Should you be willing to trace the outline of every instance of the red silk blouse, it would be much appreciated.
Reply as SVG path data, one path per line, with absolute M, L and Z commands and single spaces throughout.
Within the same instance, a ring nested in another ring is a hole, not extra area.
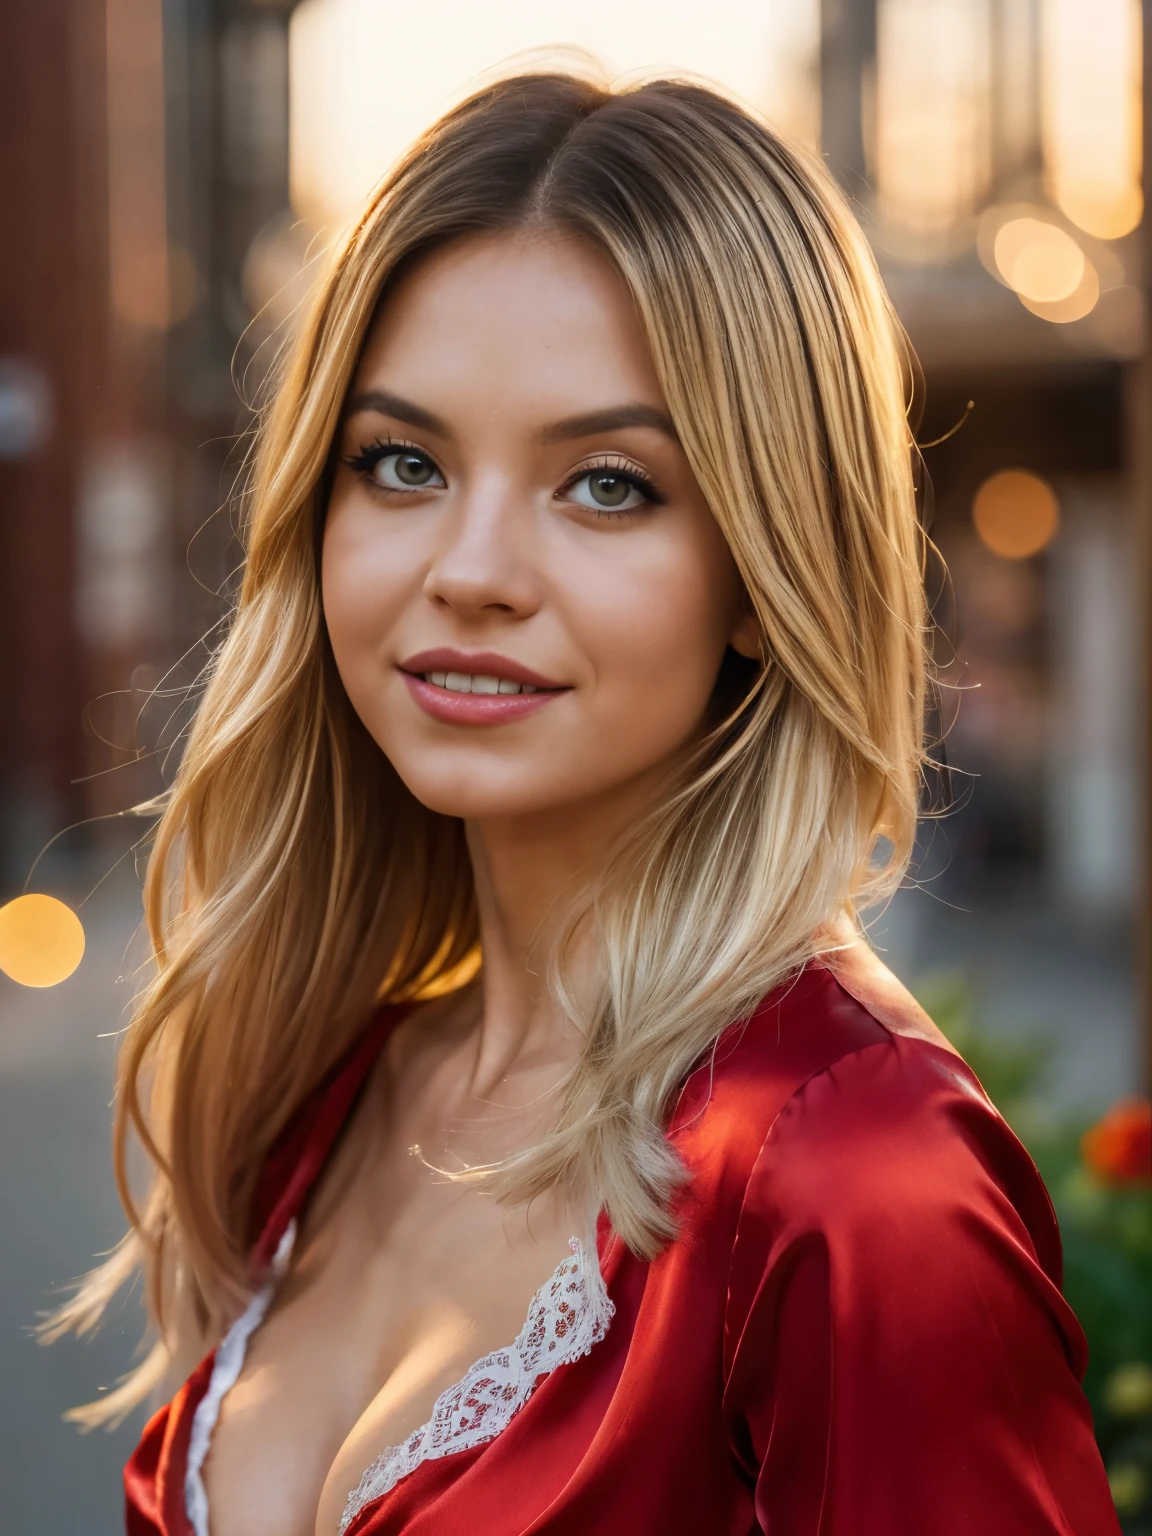
M 1119 1528 L 1079 1383 L 1087 1356 L 1082 1332 L 1060 1293 L 1060 1242 L 1050 1203 L 1034 1166 L 961 1060 L 922 1027 L 896 1027 L 884 1006 L 863 1007 L 830 971 L 813 965 L 728 1032 L 684 1086 L 668 1133 L 692 1175 L 679 1204 L 680 1235 L 651 1263 L 639 1260 L 602 1224 L 600 1266 L 615 1311 L 605 1335 L 581 1358 L 552 1370 L 494 1439 L 421 1462 L 353 1517 L 345 1536 L 755 1536 L 1117 1536 Z M 265 1266 L 313 1184 L 388 1031 L 382 1019 L 302 1112 L 265 1170 L 256 1267 Z M 125 1472 L 128 1536 L 193 1536 L 183 1493 L 192 1418 L 213 1371 L 210 1355 L 148 1426 Z

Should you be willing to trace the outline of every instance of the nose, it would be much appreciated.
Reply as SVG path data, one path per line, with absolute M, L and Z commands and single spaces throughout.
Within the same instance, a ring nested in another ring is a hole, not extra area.
M 424 595 L 432 602 L 467 618 L 486 616 L 529 617 L 541 607 L 542 584 L 536 560 L 532 508 L 520 502 L 504 478 L 460 494 L 440 529 L 441 535 L 424 582 Z

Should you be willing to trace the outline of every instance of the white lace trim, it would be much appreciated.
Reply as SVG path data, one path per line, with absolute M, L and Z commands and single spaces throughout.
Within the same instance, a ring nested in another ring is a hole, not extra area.
M 606 1333 L 615 1310 L 605 1288 L 598 1261 L 588 1264 L 581 1241 L 571 1238 L 569 1254 L 532 1298 L 524 1326 L 512 1345 L 493 1352 L 476 1362 L 461 1380 L 439 1396 L 429 1420 L 400 1445 L 388 1448 L 368 1467 L 356 1489 L 349 1494 L 339 1528 L 341 1536 L 364 1505 L 383 1496 L 424 1461 L 476 1446 L 497 1437 L 552 1370 L 588 1354 Z M 273 1257 L 269 1278 L 217 1347 L 208 1386 L 193 1415 L 184 1483 L 186 1513 L 195 1536 L 210 1536 L 208 1503 L 202 1473 L 224 1398 L 240 1376 L 250 1338 L 263 1321 L 280 1280 L 288 1270 L 297 1231 L 295 1219 L 289 1223 Z
M 191 1427 L 184 1488 L 187 1517 L 196 1536 L 209 1536 L 209 1518 L 207 1497 L 202 1472 L 224 1397 L 235 1383 L 243 1366 L 249 1338 L 264 1319 L 278 1282 L 287 1271 L 296 1235 L 296 1223 L 293 1219 L 288 1225 L 273 1256 L 269 1280 L 253 1297 L 244 1312 L 228 1331 L 217 1348 L 207 1390 L 195 1410 Z
M 438 1397 L 429 1420 L 400 1445 L 388 1448 L 370 1465 L 346 1502 L 338 1533 L 342 1535 L 365 1505 L 383 1496 L 423 1462 L 477 1446 L 496 1437 L 527 1402 L 542 1379 L 558 1367 L 588 1354 L 606 1334 L 615 1309 L 607 1294 L 593 1247 L 593 1262 L 588 1265 L 580 1240 L 570 1239 L 571 1254 L 534 1295 L 523 1328 L 512 1345 L 495 1351 L 475 1363 L 461 1380 Z

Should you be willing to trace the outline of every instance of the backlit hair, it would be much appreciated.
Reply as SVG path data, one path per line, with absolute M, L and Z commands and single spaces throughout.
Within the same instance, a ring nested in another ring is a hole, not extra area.
M 247 1290 L 253 1187 L 263 1158 L 297 1107 L 358 1036 L 378 994 L 400 999 L 449 986 L 479 942 L 472 876 L 460 822 L 419 805 L 353 713 L 326 646 L 317 552 L 334 436 L 369 325 L 398 264 L 467 234 L 537 227 L 591 241 L 614 263 L 632 293 L 687 461 L 730 548 L 761 625 L 765 663 L 728 704 L 679 784 L 571 913 L 593 931 L 602 965 L 595 997 L 581 1001 L 567 984 L 561 945 L 551 983 L 586 1039 L 551 1129 L 529 1152 L 474 1175 L 510 1202 L 558 1185 L 586 1208 L 603 1208 L 632 1250 L 650 1256 L 674 1233 L 669 1201 L 684 1172 L 662 1133 L 677 1086 L 727 1027 L 814 953 L 830 921 L 895 889 L 913 847 L 922 759 L 926 620 L 900 334 L 863 235 L 825 171 L 731 101 L 695 84 L 664 80 L 616 93 L 566 74 L 528 74 L 488 87 L 442 119 L 390 174 L 333 256 L 259 425 L 247 505 L 247 558 L 240 595 L 155 836 L 144 897 L 157 966 L 120 1051 L 115 1160 L 133 1231 L 60 1316 L 59 1326 L 90 1327 L 120 1283 L 142 1263 L 162 1343 L 126 1384 L 80 1417 L 111 1417 L 145 1394 L 169 1362 L 218 1338 Z M 128 1132 L 138 1133 L 156 1168 L 151 1193 L 138 1211 L 129 1199 L 124 1164 Z

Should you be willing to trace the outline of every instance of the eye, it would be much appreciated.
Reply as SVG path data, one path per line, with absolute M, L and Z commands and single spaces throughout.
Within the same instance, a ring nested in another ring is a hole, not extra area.
M 605 467 L 584 472 L 568 485 L 565 495 L 571 500 L 582 506 L 601 512 L 620 512 L 632 510 L 657 499 L 652 488 L 635 475 L 626 473 L 618 469 Z
M 425 454 L 409 449 L 385 453 L 377 459 L 370 471 L 370 478 L 378 485 L 385 489 L 402 491 L 441 487 L 445 484 L 443 477 L 433 462 Z
M 431 458 L 421 450 L 408 446 L 398 446 L 379 443 L 346 460 L 350 467 L 366 475 L 375 486 L 386 491 L 407 492 L 443 487 L 445 483 L 443 476 Z

